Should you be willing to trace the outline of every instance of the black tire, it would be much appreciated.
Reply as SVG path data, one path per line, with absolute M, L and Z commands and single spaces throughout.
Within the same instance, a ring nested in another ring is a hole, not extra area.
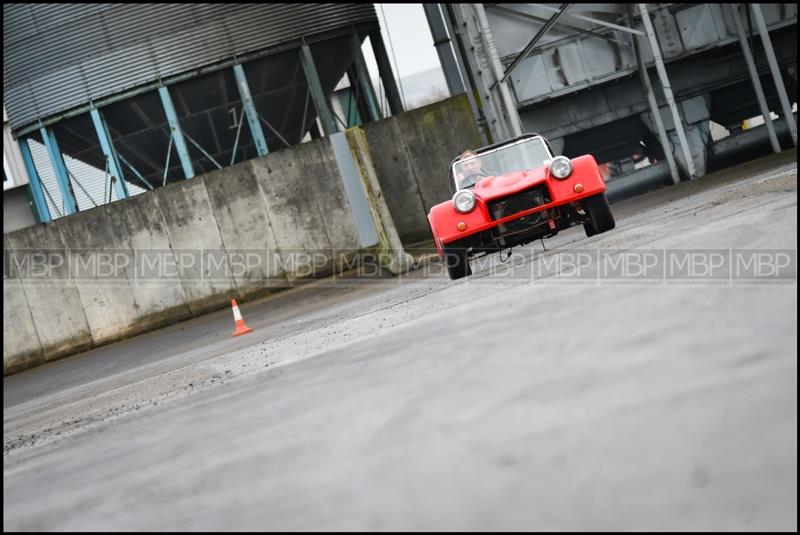
M 445 264 L 447 268 L 448 274 L 451 280 L 456 280 L 472 274 L 468 259 L 466 249 L 462 247 L 444 247 L 443 251 Z
M 588 217 L 588 221 L 584 222 L 584 226 L 587 236 L 591 236 L 605 232 L 615 228 L 615 219 L 605 194 L 602 193 L 583 199 L 582 203 L 584 210 Z

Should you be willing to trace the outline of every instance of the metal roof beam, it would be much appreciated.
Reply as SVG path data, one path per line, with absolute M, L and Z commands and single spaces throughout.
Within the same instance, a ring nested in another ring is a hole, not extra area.
M 215 123 L 214 123 L 212 114 L 208 111 L 206 114 L 210 127 L 210 132 L 216 146 L 217 150 L 217 154 L 221 154 L 224 152 L 220 142 Z
M 644 36 L 644 32 L 635 29 L 594 18 L 576 14 L 577 13 L 568 13 L 566 16 L 592 23 L 602 26 L 611 28 L 629 33 L 632 33 L 637 35 Z M 537 4 L 537 7 L 543 9 L 554 12 L 559 11 L 559 8 L 555 8 L 542 4 Z
M 69 153 L 70 158 L 73 158 L 93 167 L 95 166 L 87 162 L 90 158 L 83 159 L 86 154 L 96 155 L 97 151 L 98 143 L 88 138 L 81 133 L 68 126 L 66 121 L 59 124 L 59 128 L 63 129 L 82 141 L 89 146 L 85 149 Z M 134 147 L 126 143 L 124 139 L 120 139 L 119 133 L 117 131 L 117 139 L 119 143 L 130 151 L 156 171 L 161 171 L 161 167 L 156 165 L 148 157 L 144 155 Z M 125 158 L 115 147 L 116 155 L 123 163 L 130 167 L 137 176 L 143 180 L 145 184 L 150 185 L 141 175 Z M 113 129 L 108 125 L 108 121 L 104 120 L 106 126 L 113 134 Z M 134 183 L 131 179 L 126 181 Z M 150 189 L 153 189 L 151 185 Z
M 118 139 L 120 145 L 128 150 L 132 154 L 147 164 L 155 171 L 161 171 L 161 166 L 155 162 L 149 157 L 136 148 L 135 144 L 131 143 L 128 136 L 122 136 L 119 131 L 115 129 L 106 121 L 106 124 L 110 130 L 112 135 Z M 146 130 L 131 134 L 130 136 L 157 129 L 160 132 L 162 132 L 161 126 L 153 126 Z
M 129 105 L 140 118 L 145 125 L 151 127 L 156 125 L 154 122 L 141 106 L 135 99 L 130 99 L 125 103 Z
M 611 43 L 621 44 L 626 46 L 630 44 L 628 43 L 592 30 L 584 29 L 560 20 L 556 22 L 556 26 L 562 26 L 576 32 L 605 40 Z M 494 10 L 503 11 L 516 16 L 539 22 L 545 22 L 549 19 L 512 8 L 497 4 L 487 4 L 486 7 Z
M 495 86 L 506 81 L 513 71 L 523 59 L 524 60 L 533 49 L 537 43 L 552 27 L 560 16 L 567 10 L 570 5 L 569 3 L 563 3 L 544 25 L 539 30 L 518 56 L 513 61 L 509 66 L 499 81 L 494 84 Z
M 291 94 L 290 100 L 286 110 L 286 113 L 284 117 L 280 127 L 280 131 L 285 132 L 290 118 L 295 105 L 296 98 L 300 91 L 294 90 Z M 297 75 L 300 68 L 300 62 L 296 62 L 293 72 L 290 79 L 290 87 L 296 86 L 295 81 L 297 79 Z
M 123 156 L 121 154 L 117 154 L 122 163 L 124 163 L 144 184 L 148 186 L 150 190 L 153 190 L 154 188 L 146 178 Z

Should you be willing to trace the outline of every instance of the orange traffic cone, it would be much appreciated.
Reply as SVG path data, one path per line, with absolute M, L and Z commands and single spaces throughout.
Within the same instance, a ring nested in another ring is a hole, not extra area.
M 231 302 L 232 308 L 235 321 L 235 330 L 232 336 L 239 336 L 253 331 L 246 325 L 240 312 L 237 304 L 235 299 L 232 299 Z

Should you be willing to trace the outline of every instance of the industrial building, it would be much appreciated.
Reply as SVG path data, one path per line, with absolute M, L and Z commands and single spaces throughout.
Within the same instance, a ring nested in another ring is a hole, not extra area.
M 562 4 L 425 4 L 425 10 L 451 92 L 467 91 L 487 138 L 504 139 L 528 130 L 544 134 L 558 151 L 569 157 L 590 153 L 609 167 L 609 196 L 623 196 L 698 177 L 727 165 L 796 146 L 797 46 L 797 4 L 699 4 L 671 3 L 647 4 Z M 764 126 L 745 130 L 749 118 L 764 116 Z
M 373 4 L 231 5 L 6 4 L 4 8 L 4 225 L 6 232 L 153 189 L 403 110 Z M 533 131 L 545 135 L 557 151 L 571 157 L 591 153 L 608 169 L 609 193 L 612 199 L 703 176 L 709 171 L 796 145 L 797 4 L 423 4 L 451 95 L 466 93 L 486 143 Z M 378 65 L 381 80 L 370 80 L 360 46 L 368 39 Z M 387 96 L 388 110 L 382 109 L 374 92 L 378 82 Z
M 131 195 L 134 190 L 150 190 L 333 132 L 382 117 L 362 54 L 362 43 L 369 38 L 392 115 L 403 110 L 372 4 L 201 4 L 5 4 L 4 8 L 4 151 L 7 171 L 14 186 L 26 185 L 27 192 L 3 195 L 6 213 L 22 213 L 29 202 L 35 221 L 43 222 Z M 32 218 L 5 218 L 6 231 L 31 224 Z M 86 180 L 75 168 L 86 165 L 101 177 Z M 345 76 L 348 90 L 336 92 L 336 102 L 331 102 L 332 92 Z

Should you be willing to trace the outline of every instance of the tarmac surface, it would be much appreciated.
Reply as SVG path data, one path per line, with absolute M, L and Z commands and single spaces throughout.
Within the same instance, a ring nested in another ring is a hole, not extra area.
M 239 306 L 252 333 L 234 339 L 231 311 L 221 311 L 4 378 L 4 530 L 797 530 L 797 154 L 794 150 L 615 204 L 617 229 L 588 239 L 579 226 L 549 240 L 517 249 L 505 264 L 496 255 L 473 261 L 473 276 L 452 283 L 435 260 L 399 279 L 347 277 L 318 281 Z

